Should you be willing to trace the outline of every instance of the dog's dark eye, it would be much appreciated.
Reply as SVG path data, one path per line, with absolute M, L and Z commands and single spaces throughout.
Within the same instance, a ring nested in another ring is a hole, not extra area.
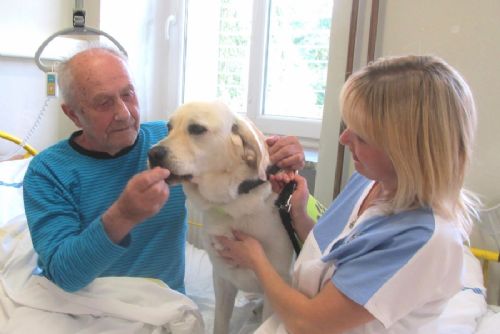
M 207 130 L 207 128 L 201 125 L 197 124 L 190 124 L 188 128 L 188 132 L 193 135 L 200 135 L 206 132 Z
M 167 127 L 168 133 L 170 133 L 172 129 L 172 126 L 170 122 L 168 124 L 167 122 Z

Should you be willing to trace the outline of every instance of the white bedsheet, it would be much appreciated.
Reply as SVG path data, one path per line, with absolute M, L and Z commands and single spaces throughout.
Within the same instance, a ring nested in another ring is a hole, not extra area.
M 484 315 L 479 321 L 479 324 L 476 330 L 475 334 L 493 334 L 500 333 L 500 307 L 493 305 L 489 305 L 487 311 Z
M 139 278 L 119 277 L 99 278 L 85 288 L 75 293 L 67 293 L 45 278 L 31 274 L 37 261 L 32 245 L 24 216 L 18 216 L 2 226 L 3 233 L 2 254 L 0 264 L 1 286 L 4 293 L 0 299 L 1 305 L 3 325 L 0 329 L 0 333 L 38 333 L 42 334 L 73 333 L 203 333 L 204 329 L 202 317 L 196 304 L 186 296 L 168 288 L 165 284 L 154 280 Z

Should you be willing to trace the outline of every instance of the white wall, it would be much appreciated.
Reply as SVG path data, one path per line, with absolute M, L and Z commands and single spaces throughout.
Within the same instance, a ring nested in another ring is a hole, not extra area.
M 59 99 L 51 99 L 46 101 L 45 92 L 45 74 L 34 64 L 33 59 L 17 57 L 8 57 L 0 56 L 0 129 L 23 139 L 27 136 L 37 117 L 47 101 L 46 109 L 39 125 L 28 142 L 37 149 L 42 149 L 54 143 L 60 138 L 67 136 L 71 131 L 69 125 L 59 107 Z M 0 144 L 0 156 L 9 155 L 17 150 L 16 146 L 9 144 L 2 140 Z
M 34 131 L 29 143 L 37 149 L 43 149 L 68 136 L 75 128 L 63 114 L 59 106 L 61 102 L 57 99 L 47 100 L 45 96 L 45 75 L 36 65 L 34 61 L 34 54 L 43 41 L 51 35 L 60 30 L 72 27 L 72 17 L 74 1 L 62 0 L 52 0 L 48 1 L 28 0 L 13 1 L 9 0 L 0 0 L 0 11 L 1 15 L 0 26 L 0 88 L 0 129 L 18 137 L 24 139 L 31 130 L 40 111 L 45 110 L 39 126 Z M 85 5 L 87 26 L 98 27 L 99 17 L 99 1 L 88 1 Z M 2 140 L 0 144 L 0 157 L 14 152 L 18 148 Z M 42 55 L 53 56 L 50 44 Z M 53 43 L 57 45 L 59 39 L 54 39 Z
M 500 10 L 500 0 L 482 0 L 478 1 L 466 0 L 380 0 L 380 7 L 378 32 L 375 57 L 406 54 L 433 54 L 443 58 L 460 71 L 470 85 L 475 97 L 479 112 L 479 125 L 474 160 L 466 182 L 469 188 L 482 196 L 487 207 L 500 202 L 500 177 L 496 174 L 500 169 L 500 154 L 498 148 L 500 141 L 500 23 L 498 17 Z M 348 23 L 352 1 L 348 0 L 335 0 L 330 69 L 326 107 L 321 139 L 316 196 L 325 202 L 331 201 L 333 192 L 333 176 L 335 165 L 339 123 L 338 96 L 344 78 L 347 47 Z M 366 52 L 368 21 L 370 8 L 369 1 L 361 1 L 360 11 L 359 44 L 357 49 L 355 66 L 358 68 L 366 63 Z

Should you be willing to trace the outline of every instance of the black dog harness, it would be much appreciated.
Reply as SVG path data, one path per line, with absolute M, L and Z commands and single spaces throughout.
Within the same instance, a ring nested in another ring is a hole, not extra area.
M 274 204 L 278 208 L 282 223 L 288 235 L 297 256 L 300 254 L 301 246 L 298 237 L 295 232 L 293 228 L 292 223 L 290 212 L 291 208 L 291 198 L 294 191 L 296 187 L 296 182 L 292 181 L 287 184 L 278 196 L 278 197 Z M 281 169 L 275 165 L 273 165 L 268 167 L 266 171 L 268 175 L 274 175 Z
M 282 223 L 287 233 L 297 256 L 300 253 L 301 247 L 298 237 L 293 228 L 290 212 L 291 208 L 291 200 L 292 194 L 296 187 L 296 181 L 292 181 L 287 184 L 279 195 L 274 204 L 278 209 Z M 241 183 L 238 188 L 238 194 L 247 194 L 253 189 L 266 182 L 262 180 L 259 179 L 255 180 L 246 180 Z M 272 165 L 267 168 L 266 173 L 268 175 L 274 175 L 281 169 L 275 165 Z
M 294 181 L 287 183 L 275 202 L 275 206 L 277 206 L 284 227 L 291 241 L 296 254 L 298 256 L 300 252 L 301 248 L 298 238 L 292 226 L 292 222 L 290 213 L 291 207 L 291 198 L 294 191 L 296 187 L 296 182 Z

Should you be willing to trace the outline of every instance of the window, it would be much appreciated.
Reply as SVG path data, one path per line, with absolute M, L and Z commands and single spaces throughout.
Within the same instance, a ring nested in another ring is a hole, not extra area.
M 326 82 L 330 29 L 333 0 L 318 0 L 312 1 L 292 0 L 189 0 L 187 4 L 186 35 L 186 47 L 184 75 L 183 101 L 219 98 L 230 104 L 234 110 L 247 114 L 266 134 L 291 134 L 306 138 L 315 139 L 319 138 Z

